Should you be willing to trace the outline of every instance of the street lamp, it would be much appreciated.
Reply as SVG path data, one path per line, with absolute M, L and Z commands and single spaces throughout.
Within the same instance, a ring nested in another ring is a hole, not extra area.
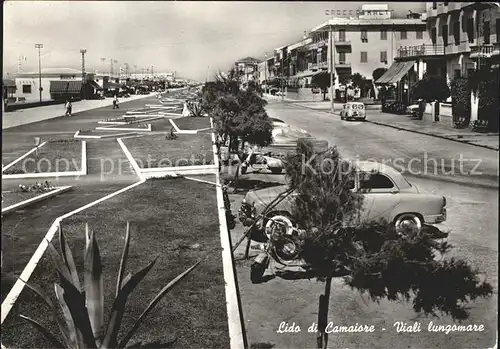
M 83 98 L 86 99 L 86 90 L 85 79 L 86 74 L 85 71 L 85 56 L 84 56 L 87 51 L 86 49 L 81 49 L 80 52 L 82 55 L 82 85 L 84 86 L 83 91 Z
M 265 70 L 264 68 L 265 78 L 265 92 L 267 95 L 267 51 L 265 54 L 265 59 L 264 63 L 266 64 L 264 66 Z
M 40 102 L 42 102 L 42 93 L 43 89 L 41 85 L 41 56 L 40 49 L 43 48 L 43 44 L 35 44 L 35 48 L 39 49 L 38 50 L 39 66 L 39 92 Z

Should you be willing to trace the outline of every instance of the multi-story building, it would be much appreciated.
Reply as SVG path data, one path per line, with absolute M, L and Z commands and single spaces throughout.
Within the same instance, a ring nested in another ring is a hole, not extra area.
M 234 68 L 239 74 L 243 82 L 244 83 L 253 80 L 258 81 L 258 66 L 262 61 L 251 57 L 247 57 L 234 62 Z
M 392 18 L 392 12 L 386 4 L 368 4 L 362 6 L 357 17 L 345 18 L 334 18 L 313 29 L 310 34 L 312 41 L 304 46 L 299 45 L 301 55 L 297 55 L 296 75 L 303 77 L 308 74 L 312 75 L 320 71 L 328 71 L 331 64 L 336 76 L 349 76 L 355 73 L 359 73 L 368 79 L 372 78 L 373 71 L 378 68 L 387 68 L 391 65 L 399 47 L 421 44 L 427 39 L 427 35 L 425 21 L 420 18 Z M 332 52 L 333 62 L 330 64 L 329 35 L 332 36 Z M 335 87 L 340 86 L 338 77 L 335 82 Z M 306 85 L 311 82 L 307 80 Z
M 407 66 L 414 67 L 418 79 L 422 78 L 424 73 L 431 75 L 446 76 L 447 81 L 451 82 L 455 77 L 467 77 L 480 65 L 488 63 L 498 63 L 500 50 L 500 9 L 498 3 L 486 2 L 426 2 L 426 28 L 429 36 L 429 40 L 419 45 L 398 48 L 395 59 L 396 63 L 380 80 L 392 82 L 394 74 L 397 74 L 398 66 Z M 471 119 L 474 120 L 477 116 L 477 99 L 472 98 L 472 106 Z M 434 121 L 440 121 L 438 113 L 433 116 Z M 453 118 L 450 112 L 449 119 Z

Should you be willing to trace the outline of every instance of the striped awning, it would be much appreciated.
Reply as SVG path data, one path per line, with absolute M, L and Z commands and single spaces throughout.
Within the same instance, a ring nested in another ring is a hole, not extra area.
M 50 93 L 52 94 L 56 93 L 57 94 L 63 94 L 67 92 L 68 84 L 68 82 L 66 81 L 56 80 L 54 81 L 50 81 Z
M 68 81 L 68 86 L 67 93 L 72 94 L 77 94 L 81 93 L 82 87 L 83 86 L 82 81 Z
M 408 61 L 404 62 L 396 62 L 375 82 L 378 84 L 387 84 L 394 83 L 400 81 L 405 74 L 415 65 L 415 61 Z

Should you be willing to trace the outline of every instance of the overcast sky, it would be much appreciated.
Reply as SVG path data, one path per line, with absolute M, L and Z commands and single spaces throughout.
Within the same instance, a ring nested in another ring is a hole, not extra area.
M 80 49 L 87 48 L 86 61 L 87 70 L 97 69 L 102 72 L 109 72 L 109 58 L 117 59 L 119 66 L 128 63 L 132 71 L 137 64 L 137 71 L 153 66 L 155 72 L 177 71 L 180 76 L 202 80 L 220 70 L 226 71 L 235 60 L 249 56 L 262 59 L 266 51 L 270 54 L 274 48 L 299 41 L 305 30 L 310 30 L 330 18 L 325 15 L 325 9 L 359 9 L 364 2 L 214 2 L 126 1 L 122 2 L 94 1 L 5 1 L 4 6 L 4 45 L 3 50 L 4 72 L 16 73 L 18 56 L 26 56 L 27 60 L 23 64 L 23 72 L 38 71 L 38 55 L 34 44 L 42 42 L 42 67 L 66 67 L 78 69 L 82 66 Z M 426 3 L 394 3 L 389 5 L 397 16 L 407 15 L 409 9 L 423 13 Z M 102 62 L 101 58 L 108 58 L 107 64 Z

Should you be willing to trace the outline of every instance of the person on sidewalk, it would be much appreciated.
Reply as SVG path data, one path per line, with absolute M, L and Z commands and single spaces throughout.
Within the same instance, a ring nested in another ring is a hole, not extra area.
M 114 95 L 113 104 L 113 109 L 117 109 L 118 108 L 119 110 L 118 99 L 116 94 Z
M 72 114 L 72 104 L 70 100 L 67 100 L 65 104 L 66 111 L 65 116 L 71 116 Z

